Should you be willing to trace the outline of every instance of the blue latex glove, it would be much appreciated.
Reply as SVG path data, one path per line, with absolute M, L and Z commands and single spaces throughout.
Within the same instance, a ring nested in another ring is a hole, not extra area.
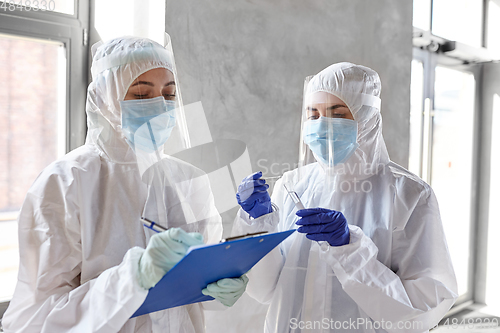
M 337 211 L 321 208 L 311 208 L 309 209 L 298 210 L 295 214 L 302 218 L 295 223 L 300 226 L 297 230 L 298 232 L 305 233 L 307 238 L 316 241 L 327 241 L 332 246 L 340 246 L 349 244 L 350 239 L 350 235 L 347 221 L 342 213 Z
M 241 183 L 238 187 L 238 191 L 236 195 L 238 203 L 248 214 L 254 218 L 257 218 L 261 216 L 272 212 L 271 200 L 268 191 L 269 185 L 266 184 L 264 179 L 258 179 L 262 176 L 262 172 L 259 171 L 243 179 Z
M 248 282 L 248 278 L 245 274 L 238 278 L 225 278 L 218 281 L 210 284 L 204 289 L 202 291 L 203 294 L 213 297 L 219 301 L 224 305 L 230 307 L 241 297 L 245 290 Z

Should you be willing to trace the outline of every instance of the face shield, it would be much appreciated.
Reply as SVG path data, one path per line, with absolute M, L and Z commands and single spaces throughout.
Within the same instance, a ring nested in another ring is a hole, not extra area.
M 322 188 L 317 190 L 316 195 L 325 195 L 325 206 L 333 192 L 339 189 L 343 182 L 352 182 L 368 177 L 376 172 L 378 164 L 383 164 L 388 162 L 387 152 L 382 138 L 380 110 L 380 81 L 377 73 L 369 68 L 349 63 L 339 63 L 330 66 L 317 74 L 306 78 L 304 83 L 303 106 L 302 110 L 298 176 L 288 187 L 298 186 L 298 192 L 308 184 L 297 185 L 309 178 L 312 168 L 321 167 L 320 176 L 325 178 L 320 181 Z
M 155 222 L 165 228 L 180 227 L 189 232 L 202 232 L 206 241 L 215 240 L 213 236 L 220 233 L 220 218 L 214 204 L 214 200 L 206 174 L 189 163 L 171 155 L 190 148 L 190 141 L 170 37 L 166 33 L 164 46 L 148 39 L 132 37 L 121 37 L 92 47 L 94 57 L 92 68 L 93 81 L 89 88 L 89 93 L 87 110 L 89 129 L 86 143 L 92 143 L 99 147 L 105 157 L 119 164 L 130 164 L 132 168 L 137 168 L 141 182 L 147 186 L 147 197 L 142 217 Z
M 154 150 L 160 152 L 174 153 L 189 146 L 189 136 L 186 129 L 184 111 L 170 37 L 166 33 L 164 46 L 148 39 L 135 37 L 121 37 L 105 42 L 99 42 L 92 46 L 93 61 L 91 69 L 93 80 L 89 87 L 86 106 L 88 130 L 86 142 L 97 146 L 108 159 L 121 163 L 135 163 L 137 150 L 146 151 Z M 151 130 L 148 135 L 141 125 L 148 123 Z M 157 126 L 166 127 L 169 130 L 161 130 Z M 165 146 L 167 138 L 171 144 Z
M 301 143 L 299 165 L 304 165 L 314 162 L 318 162 L 325 170 L 331 170 L 337 165 L 347 160 L 354 152 L 359 145 L 357 143 L 357 124 L 353 116 L 347 103 L 337 96 L 332 93 L 323 91 L 318 91 L 308 92 L 307 90 L 311 77 L 307 77 L 305 81 L 306 90 L 304 93 L 303 108 L 301 120 Z

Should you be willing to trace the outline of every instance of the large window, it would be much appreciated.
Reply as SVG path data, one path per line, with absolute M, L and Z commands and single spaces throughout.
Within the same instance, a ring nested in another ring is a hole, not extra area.
M 493 296 L 496 283 L 490 283 L 486 289 L 484 280 L 492 281 L 492 276 L 498 277 L 498 272 L 493 266 L 495 254 L 491 252 L 497 243 L 489 236 L 490 244 L 480 237 L 486 228 L 497 231 L 497 227 L 491 217 L 498 216 L 498 205 L 490 204 L 490 218 L 478 218 L 483 200 L 491 202 L 491 197 L 482 197 L 482 163 L 485 157 L 481 151 L 482 129 L 482 68 L 485 63 L 495 59 L 495 51 L 500 51 L 500 31 L 498 24 L 500 17 L 500 0 L 414 0 L 414 58 L 412 62 L 409 169 L 420 176 L 432 186 L 437 198 L 451 256 L 457 278 L 459 297 L 456 303 L 458 310 L 472 303 L 482 303 L 486 300 L 496 298 L 500 295 Z M 488 264 L 484 265 L 484 253 L 488 253 Z
M 432 119 L 430 176 L 430 183 L 439 201 L 439 206 L 445 232 L 448 236 L 448 244 L 457 278 L 459 295 L 467 294 L 469 290 L 469 277 L 471 242 L 470 243 L 472 192 L 473 188 L 472 179 L 475 103 L 475 79 L 472 73 L 453 69 L 437 65 L 435 69 L 434 105 Z
M 448 40 L 456 41 L 476 47 L 483 47 L 483 21 L 484 15 L 483 0 L 413 0 L 413 26 L 424 31 L 431 31 L 433 35 L 439 36 Z M 493 19 L 488 21 L 493 25 L 499 23 Z M 494 8 L 490 15 L 496 15 Z M 490 0 L 490 2 L 497 2 L 500 0 Z
M 492 135 L 490 153 L 491 151 L 490 166 L 489 207 L 488 214 L 489 220 L 493 222 L 488 225 L 488 248 L 487 269 L 487 276 L 486 285 L 488 292 L 486 295 L 485 301 L 488 306 L 491 306 L 496 313 L 500 313 L 500 287 L 499 283 L 500 279 L 500 268 L 498 264 L 498 253 L 500 253 L 500 245 L 498 239 L 498 235 L 500 235 L 500 210 L 498 206 L 500 202 L 500 175 L 497 170 L 500 170 L 500 94 L 498 93 L 493 95 L 492 122 L 491 133 Z
M 0 81 L 4 83 L 0 95 L 0 185 L 0 234 L 3 239 L 0 248 L 0 301 L 11 298 L 17 275 L 17 237 L 10 237 L 16 234 L 16 217 L 29 187 L 40 171 L 51 162 L 66 152 L 66 51 L 63 43 L 4 35 L 0 35 Z
M 459 293 L 462 301 L 472 299 L 472 285 L 471 270 L 474 264 L 471 254 L 473 250 L 473 236 L 470 231 L 474 229 L 472 215 L 474 199 L 471 195 L 474 191 L 473 166 L 473 146 L 475 142 L 476 89 L 475 66 L 462 66 L 460 70 L 439 64 L 439 57 L 433 57 L 421 52 L 415 52 L 415 58 L 412 63 L 411 108 L 410 125 L 410 152 L 409 169 L 421 177 L 432 186 L 438 200 L 442 220 L 458 283 Z
M 87 58 L 88 50 L 86 36 L 88 25 L 88 1 L 53 0 L 36 3 L 41 7 L 35 8 L 35 2 L 0 1 L 0 82 L 2 86 L 0 93 L 0 319 L 3 314 L 13 293 L 16 282 L 19 262 L 17 228 L 16 220 L 21 206 L 28 189 L 43 168 L 70 150 L 83 144 L 86 130 L 84 109 L 87 81 Z M 21 6 L 20 3 L 32 6 Z

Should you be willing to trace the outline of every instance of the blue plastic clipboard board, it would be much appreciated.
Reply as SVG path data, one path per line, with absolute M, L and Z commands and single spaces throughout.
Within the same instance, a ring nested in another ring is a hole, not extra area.
M 223 278 L 232 278 L 239 277 L 249 271 L 255 264 L 275 247 L 296 230 L 292 229 L 287 231 L 250 237 L 207 246 L 193 247 L 182 260 L 177 263 L 160 281 L 156 286 L 150 289 L 144 302 L 138 310 L 133 314 L 132 318 L 141 315 L 183 305 L 212 300 L 212 297 L 203 295 L 201 291 L 209 284 Z

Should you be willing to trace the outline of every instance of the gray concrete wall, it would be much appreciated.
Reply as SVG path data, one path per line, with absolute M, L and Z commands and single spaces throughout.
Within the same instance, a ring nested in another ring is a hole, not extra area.
M 185 104 L 199 101 L 203 103 L 213 139 L 239 139 L 247 144 L 254 171 L 263 170 L 268 176 L 277 175 L 297 163 L 303 83 L 305 77 L 316 73 L 334 62 L 347 61 L 371 67 L 380 74 L 382 82 L 382 109 L 385 138 L 391 158 L 397 163 L 407 166 L 409 138 L 409 106 L 410 66 L 412 54 L 412 1 L 378 0 L 311 0 L 307 1 L 289 0 L 255 0 L 251 1 L 233 0 L 196 1 L 192 0 L 167 0 L 166 30 L 171 36 Z
M 237 139 L 246 142 L 254 171 L 261 170 L 271 177 L 293 167 L 298 161 L 299 138 L 303 83 L 305 77 L 316 73 L 333 63 L 347 61 L 371 67 L 379 73 L 382 81 L 382 109 L 385 138 L 391 158 L 397 163 L 407 166 L 409 141 L 410 75 L 412 53 L 412 1 L 386 0 L 248 0 L 214 0 L 206 1 L 184 0 L 167 0 L 166 31 L 171 35 L 184 103 L 202 102 L 213 139 Z M 207 332 L 262 332 L 266 308 L 245 295 L 229 310 L 218 312 L 206 312 Z

